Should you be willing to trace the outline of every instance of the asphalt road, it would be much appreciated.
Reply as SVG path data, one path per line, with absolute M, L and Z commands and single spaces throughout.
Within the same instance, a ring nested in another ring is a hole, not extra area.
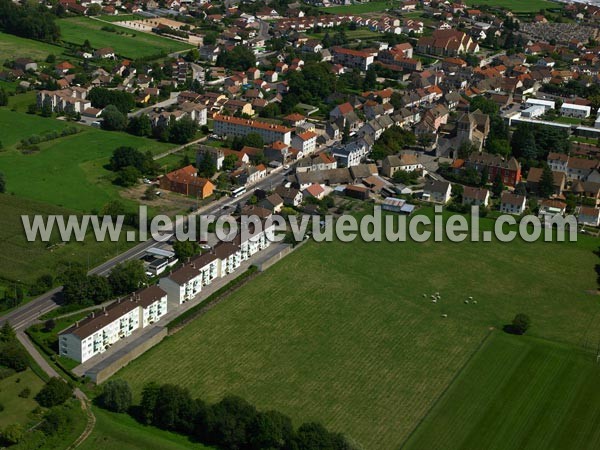
M 26 329 L 42 315 L 60 306 L 62 286 L 59 286 L 16 309 L 0 317 L 0 326 L 8 320 L 16 330 Z M 284 180 L 285 172 L 281 168 L 272 172 L 262 180 L 249 188 L 247 193 L 237 198 L 224 197 L 189 215 L 210 214 L 218 216 L 232 212 L 238 203 L 247 200 L 255 189 L 271 190 Z M 110 260 L 90 270 L 88 274 L 94 274 L 106 276 L 114 266 L 127 260 L 139 258 L 148 249 L 158 243 L 152 238 L 144 242 L 140 243 Z

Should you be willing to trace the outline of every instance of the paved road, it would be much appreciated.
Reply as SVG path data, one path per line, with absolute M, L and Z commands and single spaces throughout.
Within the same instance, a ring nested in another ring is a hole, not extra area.
M 62 286 L 59 286 L 16 309 L 0 317 L 0 326 L 8 320 L 16 330 L 24 330 L 36 321 L 42 315 L 60 306 Z M 235 199 L 224 197 L 194 212 L 189 215 L 207 214 L 220 215 L 231 212 L 240 202 L 244 202 L 251 196 L 254 189 L 270 190 L 283 182 L 285 175 L 281 168 L 271 172 L 267 177 L 249 188 L 247 193 Z M 106 276 L 114 266 L 127 260 L 139 258 L 148 249 L 158 243 L 152 238 L 125 251 L 114 258 L 90 270 L 88 274 L 93 274 Z M 175 228 L 181 222 L 175 222 Z
M 146 114 L 152 111 L 156 108 L 162 108 L 160 107 L 166 108 L 176 103 L 177 103 L 177 98 L 180 92 L 171 92 L 170 98 L 152 105 L 140 109 L 128 114 L 128 117 L 134 117 L 146 113 Z

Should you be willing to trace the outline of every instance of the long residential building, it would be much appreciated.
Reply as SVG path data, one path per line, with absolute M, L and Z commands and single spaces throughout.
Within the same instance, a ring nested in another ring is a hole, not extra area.
M 161 319 L 167 312 L 167 293 L 158 286 L 150 286 L 134 293 L 130 296 L 116 301 L 98 312 L 93 312 L 86 318 L 77 322 L 59 335 L 59 354 L 70 358 L 82 363 L 96 355 L 103 353 L 121 339 L 128 337 L 136 330 L 147 326 Z
M 214 133 L 220 136 L 239 137 L 243 137 L 251 133 L 256 133 L 260 135 L 266 144 L 270 144 L 277 141 L 281 141 L 287 145 L 291 145 L 291 135 L 294 130 L 284 126 L 256 120 L 252 120 L 216 114 L 214 116 Z

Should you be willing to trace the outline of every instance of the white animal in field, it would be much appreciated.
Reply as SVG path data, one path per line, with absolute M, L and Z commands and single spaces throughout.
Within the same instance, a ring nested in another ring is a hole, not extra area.
M 449 316 L 446 314 L 442 314 L 442 318 L 446 318 Z
M 469 304 L 469 300 L 465 300 L 464 302 L 465 304 Z
M 470 299 L 468 300 L 473 300 L 473 297 L 471 296 L 467 297 Z
M 432 301 L 433 303 L 437 303 L 437 299 L 433 299 Z
M 474 299 L 472 303 L 474 304 L 477 304 L 477 301 L 475 300 Z
M 423 294 L 423 297 L 426 298 L 427 296 L 427 294 Z

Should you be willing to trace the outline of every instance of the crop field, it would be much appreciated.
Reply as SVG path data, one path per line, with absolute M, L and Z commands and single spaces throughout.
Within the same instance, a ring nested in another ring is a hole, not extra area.
M 596 384 L 600 374 L 600 365 L 596 364 L 594 355 L 580 353 L 570 348 L 530 338 L 494 333 L 465 369 L 407 443 L 406 449 L 467 449 L 484 448 L 489 450 L 562 449 L 596 449 L 600 447 L 600 430 L 597 423 L 600 418 L 600 392 Z
M 469 6 L 475 7 L 484 5 L 488 6 L 505 8 L 516 13 L 531 13 L 540 11 L 542 9 L 559 9 L 563 6 L 559 3 L 546 0 L 467 0 L 465 3 Z
M 19 281 L 23 283 L 31 283 L 38 277 L 45 274 L 50 274 L 54 276 L 60 273 L 61 269 L 73 262 L 79 262 L 85 267 L 93 267 L 117 255 L 118 250 L 123 251 L 133 244 L 125 242 L 124 236 L 119 244 L 109 241 L 97 242 L 90 233 L 82 243 L 73 241 L 64 245 L 50 246 L 41 241 L 31 242 L 27 241 L 21 219 L 21 215 L 40 215 L 59 214 L 63 215 L 76 214 L 75 211 L 7 194 L 0 194 L 0 247 L 0 274 L 3 280 Z M 6 281 L 6 285 L 10 290 L 14 289 L 14 282 Z M 53 242 L 58 242 L 57 234 Z
M 64 49 L 61 47 L 38 41 L 24 38 L 0 32 L 0 61 L 3 61 L 7 59 L 11 60 L 17 57 L 27 57 L 37 61 L 44 61 L 49 54 L 53 54 L 57 56 L 62 54 Z
M 88 212 L 95 208 L 99 209 L 111 200 L 119 198 L 118 187 L 112 184 L 113 173 L 104 168 L 113 150 L 120 146 L 131 146 L 143 151 L 162 152 L 172 147 L 168 144 L 123 133 L 109 132 L 84 126 L 81 133 L 41 143 L 39 152 L 25 154 L 13 147 L 19 140 L 33 135 L 55 130 L 60 130 L 68 125 L 64 122 L 0 109 L 0 132 L 5 150 L 0 153 L 0 170 L 5 173 L 7 181 L 7 192 L 20 196 L 77 211 Z
M 76 17 L 57 20 L 61 30 L 62 40 L 81 46 L 87 38 L 93 48 L 112 47 L 119 56 L 135 59 L 161 56 L 173 52 L 192 48 L 192 46 L 185 43 L 151 34 L 120 27 L 115 23 L 109 23 L 84 17 Z M 107 26 L 112 27 L 117 31 L 113 32 L 103 30 Z
M 582 236 L 578 243 L 422 243 L 308 243 L 177 333 L 129 365 L 116 376 L 128 379 L 138 397 L 145 382 L 153 381 L 181 384 L 205 400 L 216 401 L 228 392 L 242 396 L 262 409 L 275 408 L 291 416 L 297 424 L 315 419 L 348 436 L 366 449 L 396 449 L 407 439 L 490 333 L 498 333 L 520 311 L 532 316 L 531 336 L 579 346 L 587 344 L 595 349 L 600 337 L 600 305 L 595 295 L 596 281 L 595 271 L 597 240 Z M 531 373 L 538 383 L 545 383 L 544 373 Z M 434 305 L 429 296 L 438 291 L 442 298 Z M 480 429 L 481 436 L 489 436 L 493 429 Z M 461 448 L 486 448 L 484 444 Z M 478 302 L 465 303 L 470 295 Z

